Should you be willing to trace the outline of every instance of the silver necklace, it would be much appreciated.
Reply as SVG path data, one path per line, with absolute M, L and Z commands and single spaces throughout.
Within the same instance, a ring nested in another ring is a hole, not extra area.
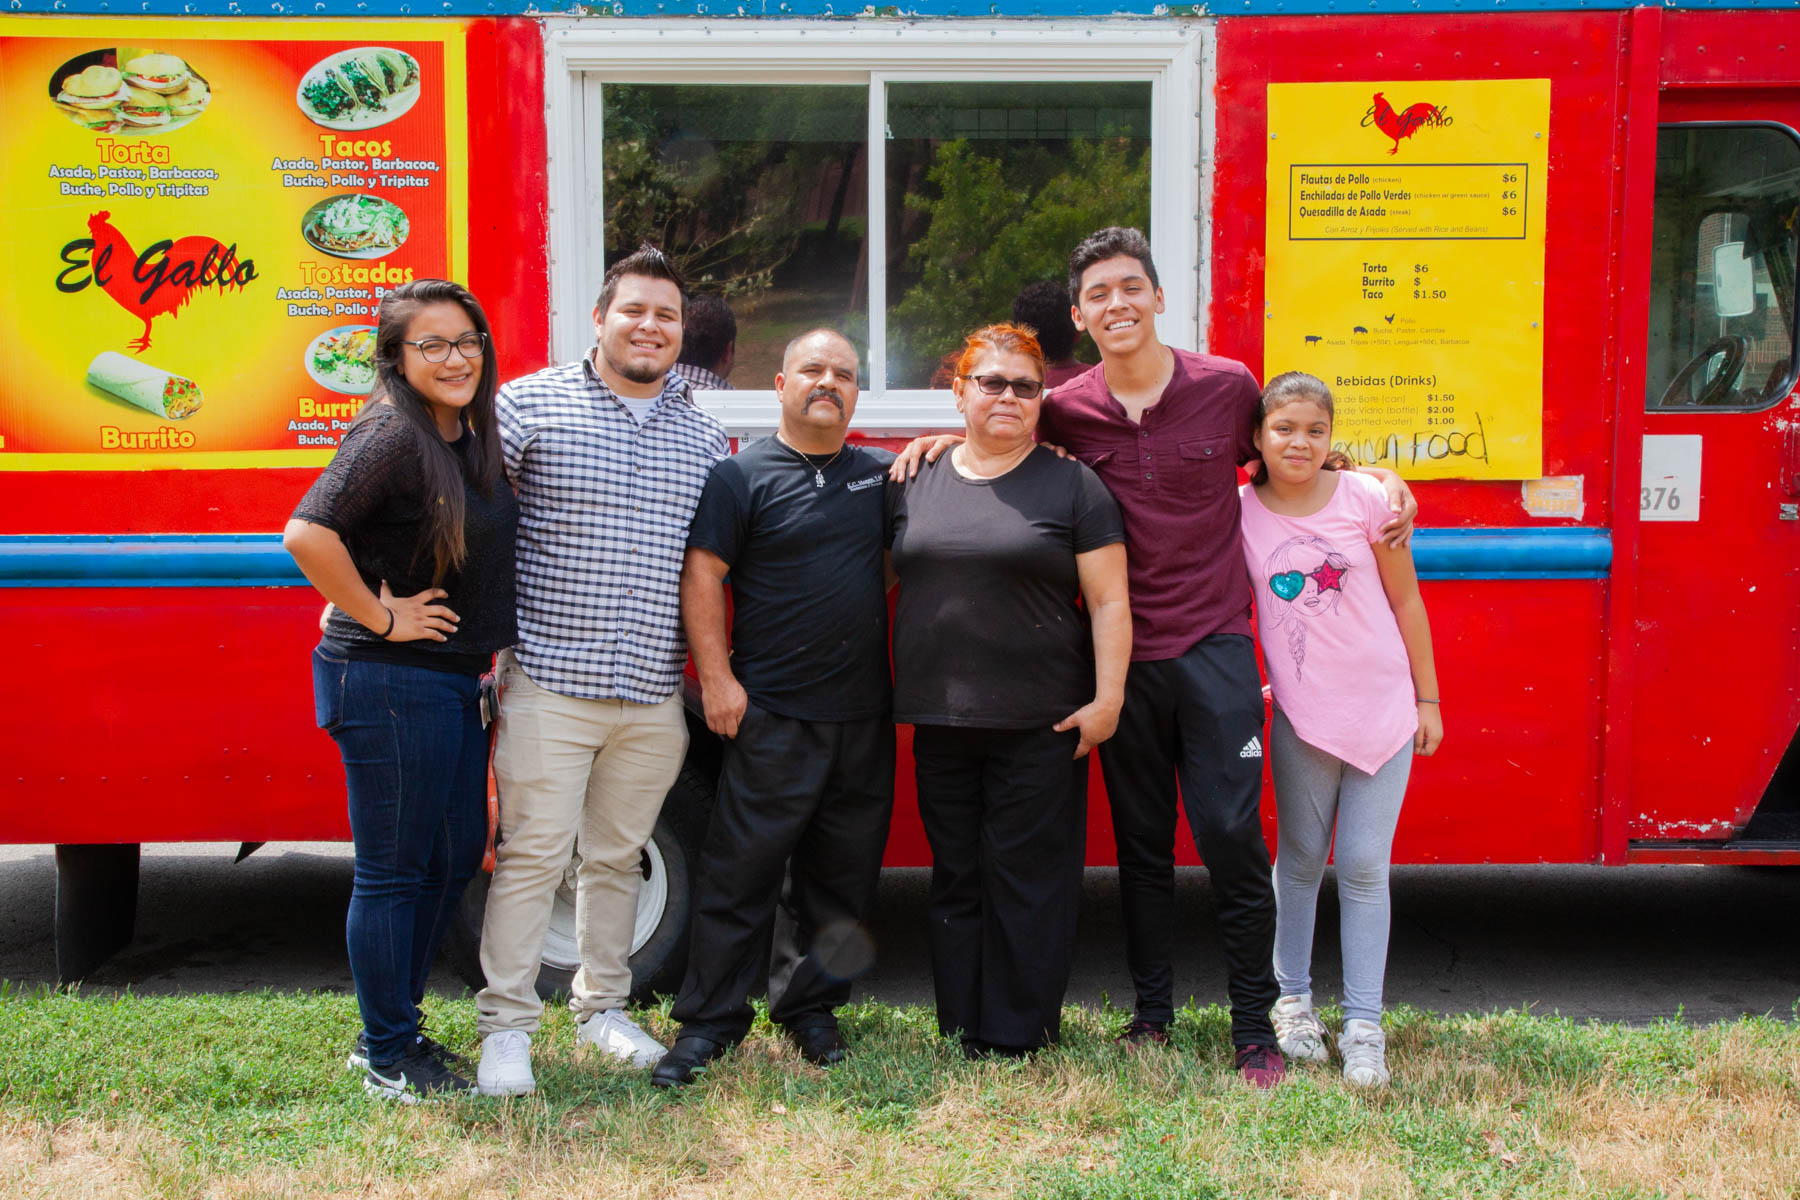
M 814 478 L 815 488 L 823 489 L 825 485 L 824 469 L 830 466 L 842 453 L 845 446 L 841 444 L 838 450 L 822 464 L 815 463 L 811 457 L 788 443 L 777 432 L 776 440 L 792 453 L 796 455 L 809 466 L 814 469 Z

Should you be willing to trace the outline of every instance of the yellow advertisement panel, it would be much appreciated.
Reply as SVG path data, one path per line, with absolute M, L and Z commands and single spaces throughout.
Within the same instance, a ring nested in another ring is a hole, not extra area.
M 1550 87 L 1548 79 L 1269 84 L 1265 377 L 1299 369 L 1323 378 L 1337 399 L 1333 443 L 1358 463 L 1391 467 L 1412 478 L 1526 479 L 1541 476 L 1545 197 Z
M 7 131 L 0 190 L 9 202 L 0 248 L 7 286 L 0 290 L 0 325 L 10 336 L 8 370 L 0 374 L 0 470 L 103 470 L 317 464 L 325 462 L 371 388 L 375 307 L 386 290 L 414 278 L 463 276 L 466 257 L 466 126 L 464 26 L 440 21 L 81 20 L 12 18 L 0 37 L 0 119 Z

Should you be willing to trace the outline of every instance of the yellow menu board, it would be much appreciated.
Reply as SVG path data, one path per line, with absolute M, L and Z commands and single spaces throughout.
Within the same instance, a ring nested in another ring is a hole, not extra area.
M 1543 79 L 1269 84 L 1264 378 L 1299 369 L 1324 379 L 1336 399 L 1333 443 L 1359 464 L 1388 466 L 1411 478 L 1529 479 L 1542 475 L 1542 411 L 1544 234 L 1550 83 Z
M 0 179 L 9 210 L 0 235 L 0 325 L 12 338 L 7 372 L 0 373 L 0 470 L 105 470 L 317 464 L 326 461 L 373 386 L 373 324 L 382 295 L 412 278 L 463 277 L 466 257 L 466 114 L 463 24 L 443 21 L 139 20 L 12 18 L 0 30 L 0 119 L 8 132 Z

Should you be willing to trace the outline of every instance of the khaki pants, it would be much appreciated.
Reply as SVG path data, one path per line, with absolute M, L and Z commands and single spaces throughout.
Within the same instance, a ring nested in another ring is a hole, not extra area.
M 656 705 L 574 698 L 539 688 L 506 650 L 498 665 L 505 690 L 494 763 L 500 798 L 500 832 L 481 940 L 481 962 L 488 985 L 477 996 L 479 1034 L 514 1029 L 536 1032 L 542 1008 L 534 987 L 555 894 L 574 851 L 580 853 L 576 913 L 581 968 L 575 976 L 570 1003 L 581 1019 L 626 1003 L 630 989 L 629 955 L 640 880 L 640 856 L 682 762 L 689 739 L 679 693 Z

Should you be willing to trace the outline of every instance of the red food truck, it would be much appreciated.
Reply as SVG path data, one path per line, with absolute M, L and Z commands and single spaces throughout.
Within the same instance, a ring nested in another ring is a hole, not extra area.
M 1800 158 L 1800 21 L 1791 5 L 1462 4 L 1462 0 L 1249 0 L 1228 7 L 938 0 L 838 14 L 829 0 L 719 7 L 708 0 L 628 0 L 558 13 L 512 0 L 322 0 L 249 17 L 227 0 L 146 0 L 125 17 L 107 0 L 16 0 L 0 27 L 7 370 L 0 378 L 0 614 L 20 682 L 5 723 L 3 841 L 56 844 L 58 967 L 75 979 L 128 938 L 141 843 L 347 838 L 340 767 L 312 715 L 307 663 L 320 603 L 281 550 L 276 533 L 369 391 L 369 326 L 384 288 L 431 274 L 465 279 L 493 315 L 503 378 L 584 352 L 594 289 L 610 256 L 653 238 L 738 310 L 736 388 L 700 394 L 739 439 L 773 430 L 772 357 L 791 331 L 821 322 L 849 329 L 868 347 L 858 433 L 885 440 L 958 423 L 935 368 L 964 328 L 1002 315 L 1019 286 L 1058 275 L 1074 240 L 1103 223 L 1144 225 L 1163 276 L 1163 340 L 1327 378 L 1339 396 L 1341 449 L 1413 479 L 1423 512 L 1414 550 L 1434 623 L 1450 752 L 1417 765 L 1395 852 L 1406 863 L 1792 863 L 1800 861 L 1800 400 L 1795 399 Z M 707 810 L 717 749 L 696 719 L 692 757 L 647 851 L 635 964 L 642 988 L 669 984 L 684 955 L 688 869 Z M 903 754 L 890 864 L 926 861 Z M 1089 846 L 1106 863 L 1112 843 L 1096 777 Z M 546 968 L 572 966 L 573 940 L 553 933 Z

